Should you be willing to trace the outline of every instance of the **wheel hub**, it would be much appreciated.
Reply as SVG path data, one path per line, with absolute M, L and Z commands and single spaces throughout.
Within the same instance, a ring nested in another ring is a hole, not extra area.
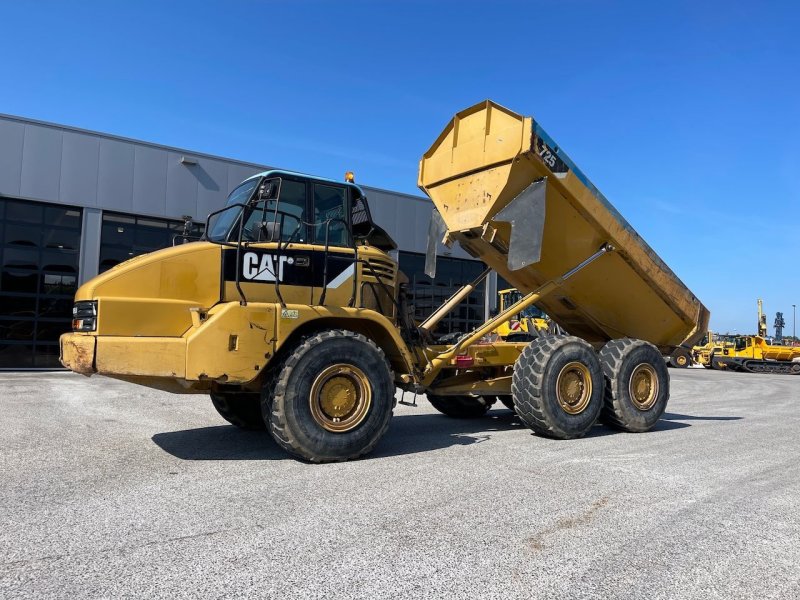
M 564 366 L 558 376 L 556 385 L 557 399 L 562 409 L 569 414 L 576 415 L 584 411 L 588 405 L 592 394 L 592 384 L 589 369 L 583 364 L 579 362 L 571 362 Z
M 355 405 L 358 392 L 355 385 L 349 378 L 341 376 L 336 376 L 328 380 L 322 387 L 320 391 L 320 402 L 323 412 L 327 415 L 333 418 L 341 418 L 348 414 Z
M 317 377 L 312 385 L 310 396 L 310 405 L 312 417 L 320 426 L 329 431 L 339 433 L 350 431 L 362 423 L 368 412 L 371 405 L 371 389 L 368 378 L 358 367 L 346 364 L 336 364 L 325 369 Z
M 648 364 L 644 363 L 637 366 L 633 371 L 631 375 L 629 387 L 630 395 L 632 402 L 636 408 L 643 411 L 649 409 L 655 404 L 658 394 L 659 385 L 657 376 L 653 367 Z

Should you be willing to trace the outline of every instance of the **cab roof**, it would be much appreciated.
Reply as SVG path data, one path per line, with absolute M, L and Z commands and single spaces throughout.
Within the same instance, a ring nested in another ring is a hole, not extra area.
M 303 178 L 338 185 L 343 185 L 357 189 L 362 196 L 366 195 L 361 187 L 352 182 L 332 180 L 334 179 L 320 177 L 304 173 L 286 170 L 272 169 L 255 174 L 249 177 L 242 182 L 251 180 L 256 178 L 267 177 L 272 177 L 284 175 Z

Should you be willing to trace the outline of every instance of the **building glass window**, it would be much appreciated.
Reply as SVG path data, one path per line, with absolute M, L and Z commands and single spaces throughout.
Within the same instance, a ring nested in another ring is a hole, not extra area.
M 484 268 L 483 264 L 477 261 L 443 257 L 437 257 L 437 273 L 433 280 L 424 273 L 425 256 L 421 254 L 401 251 L 399 255 L 399 265 L 401 270 L 409 279 L 408 289 L 411 303 L 414 307 L 414 318 L 420 322 L 427 317 L 458 289 L 464 285 L 471 282 L 480 275 Z M 484 293 L 485 280 L 448 315 L 438 325 L 435 333 L 442 334 L 471 331 L 483 323 L 485 298 Z
M 142 217 L 118 213 L 104 212 L 102 218 L 101 245 L 99 263 L 99 273 L 104 272 L 122 262 L 136 256 L 182 243 L 185 225 L 183 221 Z M 198 238 L 203 234 L 204 224 L 192 223 L 188 232 L 189 237 Z
M 77 287 L 82 215 L 79 208 L 0 198 L 0 369 L 60 368 L 58 357 L 58 337 L 71 329 L 71 308 Z

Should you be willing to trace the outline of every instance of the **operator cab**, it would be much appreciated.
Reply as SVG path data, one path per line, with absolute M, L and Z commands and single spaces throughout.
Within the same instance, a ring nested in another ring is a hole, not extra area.
M 206 225 L 206 236 L 209 241 L 226 244 L 247 243 L 292 243 L 339 247 L 352 247 L 358 243 L 366 243 L 387 252 L 396 249 L 397 245 L 387 233 L 373 222 L 366 197 L 358 186 L 349 181 L 343 183 L 287 171 L 272 170 L 254 176 L 246 180 L 231 192 L 224 208 L 209 215 Z

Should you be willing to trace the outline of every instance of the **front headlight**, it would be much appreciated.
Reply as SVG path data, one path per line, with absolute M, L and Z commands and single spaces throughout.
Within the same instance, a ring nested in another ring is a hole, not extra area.
M 97 301 L 79 301 L 74 304 L 73 309 L 72 330 L 78 332 L 96 331 L 97 309 Z

